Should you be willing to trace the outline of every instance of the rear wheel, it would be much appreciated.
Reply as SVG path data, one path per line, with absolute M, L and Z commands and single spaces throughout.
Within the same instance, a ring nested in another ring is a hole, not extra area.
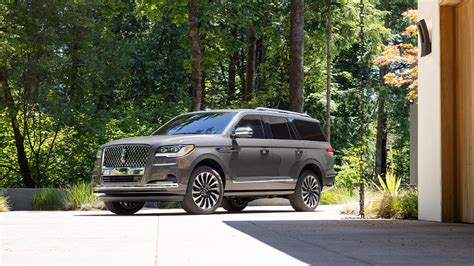
M 292 206 L 296 211 L 314 211 L 318 205 L 320 201 L 321 189 L 321 185 L 319 180 L 316 174 L 312 171 L 307 170 L 302 172 L 300 176 L 296 185 L 295 191 L 293 194 L 289 195 L 289 199 Z
M 223 192 L 224 192 L 222 180 L 218 172 L 212 168 L 207 166 L 198 166 L 193 172 L 189 180 L 186 194 L 182 203 L 182 206 L 185 211 L 191 214 L 211 214 L 220 206 L 223 198 Z
M 248 204 L 248 201 L 244 199 L 240 198 L 224 198 L 222 202 L 222 207 L 229 212 L 240 212 L 246 208 Z
M 144 206 L 145 202 L 105 202 L 105 205 L 109 211 L 119 215 L 131 215 L 139 211 Z

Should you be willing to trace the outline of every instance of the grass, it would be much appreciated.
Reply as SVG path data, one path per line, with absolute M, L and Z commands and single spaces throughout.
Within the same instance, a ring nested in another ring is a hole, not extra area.
M 105 205 L 93 194 L 93 183 L 81 182 L 64 189 L 65 190 L 50 188 L 45 188 L 33 195 L 32 204 L 33 202 L 33 209 L 38 210 L 82 210 L 84 211 L 100 209 L 105 209 Z
M 322 205 L 343 204 L 348 202 L 352 200 L 353 198 L 348 190 L 343 188 L 332 188 L 334 189 L 327 190 L 322 192 L 320 204 Z
M 93 184 L 89 182 L 81 182 L 71 186 L 68 190 L 65 200 L 64 207 L 67 210 L 83 210 L 85 211 L 97 209 L 104 209 L 105 205 L 93 194 Z
M 66 194 L 65 192 L 58 189 L 48 188 L 44 188 L 38 192 L 33 195 L 32 201 L 32 205 L 34 210 L 62 210 L 64 207 L 64 205 Z
M 394 218 L 399 219 L 416 219 L 418 216 L 418 195 L 416 190 L 412 189 L 399 189 L 395 195 L 389 192 L 373 191 L 368 191 L 365 198 L 365 216 L 368 218 L 385 218 L 390 219 Z M 345 204 L 341 210 L 341 214 L 358 215 L 359 211 L 359 205 L 358 200 L 355 199 Z
M 6 212 L 10 210 L 10 208 L 7 193 L 6 195 L 6 190 L 2 189 L 0 189 L 0 212 Z

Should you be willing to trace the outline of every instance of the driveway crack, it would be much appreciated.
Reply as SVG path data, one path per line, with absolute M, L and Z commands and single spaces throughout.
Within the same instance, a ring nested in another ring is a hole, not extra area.
M 159 235 L 160 219 L 159 215 L 157 218 L 156 235 L 156 241 L 155 250 L 154 265 L 157 266 L 158 264 L 158 260 L 159 244 Z

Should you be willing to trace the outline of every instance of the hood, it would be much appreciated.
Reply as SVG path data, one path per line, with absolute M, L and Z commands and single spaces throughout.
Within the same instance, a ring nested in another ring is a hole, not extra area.
M 185 144 L 193 144 L 198 145 L 203 142 L 210 139 L 210 135 L 154 135 L 150 136 L 144 136 L 127 138 L 115 140 L 108 142 L 101 147 L 116 145 L 131 144 L 144 144 L 154 146 L 168 145 Z M 212 137 L 217 137 L 220 135 L 212 135 Z

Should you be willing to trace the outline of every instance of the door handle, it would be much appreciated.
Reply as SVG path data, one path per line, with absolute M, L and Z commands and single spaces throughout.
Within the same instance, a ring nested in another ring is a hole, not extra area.
M 294 151 L 297 153 L 295 154 L 299 155 L 303 154 L 303 150 L 299 149 L 298 149 Z
M 260 151 L 262 154 L 268 154 L 269 153 L 269 149 L 265 148 L 261 148 Z

